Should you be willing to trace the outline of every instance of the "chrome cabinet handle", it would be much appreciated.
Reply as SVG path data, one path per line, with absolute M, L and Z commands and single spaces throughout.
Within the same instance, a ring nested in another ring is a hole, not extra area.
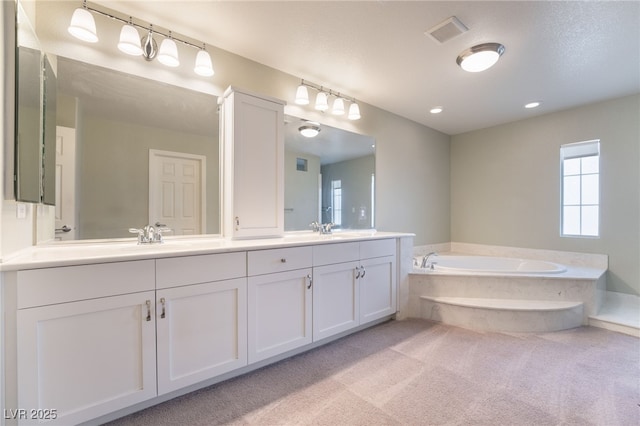
M 164 319 L 166 315 L 165 306 L 166 302 L 165 298 L 161 298 L 160 300 L 161 306 L 162 304 L 162 309 L 160 317 L 163 319 Z
M 366 271 L 363 265 L 361 268 L 361 274 L 360 278 L 364 278 L 366 273 Z
M 146 300 L 147 314 L 146 321 L 151 321 L 151 302 L 150 300 Z
M 313 281 L 312 278 L 311 274 L 308 274 L 307 276 L 308 282 L 307 289 L 311 289 Z
M 355 270 L 356 268 L 356 277 L 354 278 L 358 279 L 360 278 L 361 270 L 360 272 L 360 267 L 356 267 Z

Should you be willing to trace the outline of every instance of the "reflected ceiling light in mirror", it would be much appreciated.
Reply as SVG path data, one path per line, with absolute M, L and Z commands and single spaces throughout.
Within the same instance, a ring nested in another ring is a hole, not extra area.
M 337 97 L 334 101 L 333 103 L 332 110 L 332 114 L 335 115 L 343 115 L 345 112 L 345 108 L 344 101 L 341 97 Z
M 537 101 L 533 101 L 535 102 L 531 102 L 524 105 L 524 108 L 529 109 L 535 108 L 541 105 L 541 102 Z
M 328 103 L 328 97 L 327 93 L 321 91 L 317 94 L 315 104 L 315 109 L 321 111 L 325 111 L 329 108 Z
M 456 62 L 464 70 L 470 72 L 481 72 L 493 66 L 504 52 L 506 47 L 499 43 L 485 43 L 483 44 L 477 45 L 465 50 L 458 56 Z
M 352 102 L 349 108 L 348 115 L 348 119 L 351 120 L 357 120 L 361 118 L 360 111 L 358 104 L 354 101 L 355 102 Z
M 303 79 L 301 83 L 298 87 L 296 91 L 296 94 L 294 102 L 299 105 L 308 105 L 309 103 L 309 97 L 307 88 L 304 84 L 304 80 Z
M 169 37 L 164 39 L 161 44 L 158 53 L 157 57 L 158 61 L 164 65 L 171 67 L 176 67 L 180 65 L 178 54 L 177 46 L 175 42 L 172 37 L 171 31 L 169 31 Z
M 139 56 L 143 54 L 143 50 L 141 44 L 141 40 L 138 32 L 136 28 L 131 24 L 132 18 L 130 17 L 129 24 L 124 24 L 121 30 L 118 46 L 118 49 L 124 53 L 134 56 Z
M 330 95 L 335 97 L 332 108 L 332 114 L 337 115 L 342 115 L 346 112 L 345 102 L 351 102 L 348 111 L 348 118 L 351 120 L 356 120 L 361 118 L 359 107 L 355 99 L 319 85 L 316 85 L 303 79 L 297 88 L 294 102 L 299 105 L 309 105 L 309 98 L 308 87 L 318 91 L 314 106 L 315 109 L 323 112 L 329 109 L 328 99 Z
M 205 49 L 204 44 L 202 50 L 198 51 L 195 64 L 194 71 L 197 74 L 206 77 L 213 76 L 215 72 L 213 68 L 211 58 L 209 54 Z
M 443 112 L 443 107 L 439 106 L 437 106 L 430 109 L 430 111 L 431 114 L 438 114 L 442 112 Z
M 159 62 L 170 67 L 176 67 L 180 65 L 176 41 L 188 46 L 198 49 L 194 68 L 194 72 L 201 76 L 208 77 L 214 75 L 210 54 L 206 52 L 203 42 L 199 45 L 173 35 L 171 31 L 167 33 L 153 30 L 153 25 L 145 26 L 133 22 L 131 15 L 128 20 L 100 10 L 87 5 L 87 1 L 83 0 L 82 7 L 74 11 L 68 31 L 75 37 L 81 40 L 96 43 L 98 39 L 93 14 L 98 14 L 123 23 L 118 44 L 118 49 L 127 54 L 141 56 L 147 61 L 151 61 L 157 56 Z M 154 33 L 164 37 L 159 50 L 154 39 Z M 140 41 L 137 28 L 147 31 L 147 35 Z
M 311 138 L 316 137 L 322 129 L 317 125 L 313 124 L 302 125 L 298 130 L 304 137 Z
M 75 37 L 83 41 L 93 43 L 97 42 L 98 40 L 95 22 L 93 16 L 87 8 L 86 0 L 84 0 L 81 8 L 76 8 L 72 16 L 71 22 L 68 28 L 68 32 Z

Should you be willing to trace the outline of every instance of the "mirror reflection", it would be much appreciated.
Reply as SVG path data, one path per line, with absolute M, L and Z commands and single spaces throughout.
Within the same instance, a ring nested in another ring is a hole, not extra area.
M 291 116 L 286 116 L 285 124 L 285 231 L 293 231 L 308 230 L 310 222 L 335 223 L 335 229 L 365 229 L 374 228 L 375 160 L 375 142 L 372 137 L 358 134 L 318 123 L 313 123 Z M 310 126 L 321 129 L 315 137 L 306 137 L 301 134 L 301 128 Z
M 65 58 L 57 57 L 57 103 L 58 144 L 57 148 L 58 190 L 56 206 L 56 236 L 60 239 L 96 239 L 130 237 L 128 228 L 160 223 L 172 229 L 172 235 L 219 234 L 219 158 L 217 100 L 214 96 Z M 73 159 L 65 161 L 68 154 Z

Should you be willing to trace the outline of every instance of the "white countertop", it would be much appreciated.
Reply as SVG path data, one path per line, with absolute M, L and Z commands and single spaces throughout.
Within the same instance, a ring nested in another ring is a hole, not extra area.
M 289 247 L 391 238 L 408 237 L 415 236 L 408 233 L 380 232 L 373 230 L 337 232 L 327 235 L 322 235 L 308 231 L 287 233 L 283 237 L 277 238 L 234 240 L 215 236 L 175 237 L 168 237 L 163 244 L 148 244 L 138 245 L 135 240 L 86 242 L 78 241 L 67 243 L 55 243 L 30 247 L 15 254 L 0 264 L 0 271 L 10 271 L 51 267 L 89 264 L 195 255 Z

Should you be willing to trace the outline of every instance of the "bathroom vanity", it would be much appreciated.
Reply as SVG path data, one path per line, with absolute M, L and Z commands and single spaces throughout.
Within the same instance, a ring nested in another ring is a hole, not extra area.
M 288 357 L 392 317 L 398 312 L 398 283 L 408 278 L 399 267 L 402 258 L 410 262 L 411 235 L 370 231 L 327 235 L 298 233 L 278 238 L 245 241 L 217 238 L 177 239 L 154 245 L 137 245 L 133 242 L 70 245 L 55 247 L 35 247 L 2 265 L 6 322 L 5 345 L 5 371 L 16 373 L 5 376 L 6 410 L 25 409 L 16 419 L 19 425 L 48 420 L 53 424 L 75 424 L 92 420 L 101 421 L 154 404 Z

